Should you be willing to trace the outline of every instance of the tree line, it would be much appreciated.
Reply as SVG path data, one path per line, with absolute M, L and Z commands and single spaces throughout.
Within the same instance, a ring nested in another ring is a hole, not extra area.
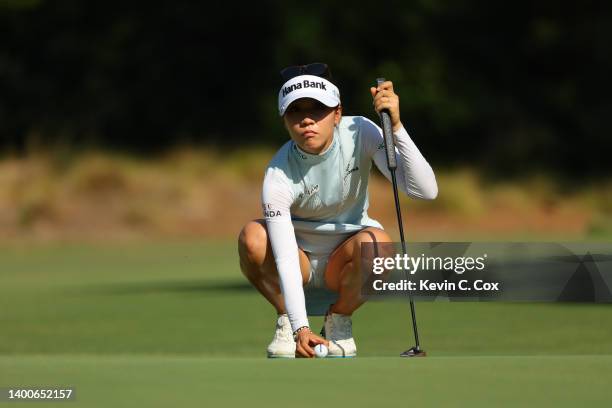
M 280 82 L 279 70 L 287 65 L 320 62 L 328 63 L 342 96 L 345 114 L 361 114 L 376 120 L 368 89 L 380 75 L 392 80 L 400 97 L 403 123 L 431 162 L 440 165 L 471 164 L 490 171 L 511 174 L 540 169 L 571 176 L 604 176 L 610 174 L 608 154 L 612 146 L 609 119 L 612 109 L 610 94 L 612 15 L 610 2 L 500 1 L 467 0 L 446 2 L 436 0 L 390 1 L 381 8 L 370 2 L 296 2 L 262 1 L 248 5 L 227 2 L 213 3 L 180 0 L 146 5 L 139 2 L 56 0 L 6 0 L 0 2 L 0 150 L 23 151 L 32 139 L 43 145 L 95 146 L 147 153 L 186 143 L 233 147 L 260 144 L 278 146 L 288 138 L 277 113 L 276 100 Z

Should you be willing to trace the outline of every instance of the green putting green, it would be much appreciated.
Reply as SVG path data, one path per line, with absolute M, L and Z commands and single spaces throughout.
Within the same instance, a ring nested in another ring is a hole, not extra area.
M 395 356 L 413 344 L 408 305 L 402 301 L 366 303 L 354 316 L 354 332 L 360 357 L 344 360 L 266 360 L 265 349 L 271 338 L 275 320 L 274 311 L 246 282 L 239 271 L 233 243 L 171 242 L 153 244 L 6 246 L 0 247 L 0 386 L 72 385 L 77 388 L 77 406 L 188 406 L 209 402 L 224 406 L 273 406 L 284 404 L 299 406 L 336 403 L 357 406 L 409 403 L 425 405 L 535 406 L 604 405 L 612 398 L 612 308 L 608 305 L 560 304 L 422 302 L 416 303 L 422 344 L 430 356 L 423 359 L 402 359 Z M 319 316 L 312 321 L 317 327 L 322 323 Z
M 398 358 L 370 357 L 351 359 L 297 360 L 267 360 L 262 358 L 140 355 L 75 356 L 20 356 L 0 357 L 0 381 L 4 384 L 58 384 L 76 387 L 76 405 L 94 407 L 241 406 L 281 406 L 291 402 L 292 406 L 302 407 L 339 405 L 356 407 L 416 405 L 425 406 L 574 406 L 578 403 L 588 406 L 604 406 L 609 403 L 612 356 L 503 356 L 431 357 L 409 361 Z

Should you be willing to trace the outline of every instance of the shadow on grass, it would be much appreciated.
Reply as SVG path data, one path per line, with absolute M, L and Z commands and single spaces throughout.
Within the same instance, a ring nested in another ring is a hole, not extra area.
M 73 294 L 77 293 L 81 294 L 86 293 L 90 294 L 109 295 L 155 294 L 158 293 L 210 293 L 214 292 L 221 293 L 241 293 L 256 292 L 249 282 L 233 281 L 216 281 L 198 280 L 196 281 L 173 281 L 151 282 L 139 282 L 110 284 L 82 287 L 78 289 L 73 288 L 67 291 Z

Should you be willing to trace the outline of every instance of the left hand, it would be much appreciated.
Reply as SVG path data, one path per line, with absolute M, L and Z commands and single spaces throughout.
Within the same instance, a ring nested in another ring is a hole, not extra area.
M 373 98 L 373 104 L 376 111 L 379 113 L 386 108 L 389 112 L 394 132 L 398 131 L 402 126 L 400 119 L 399 102 L 399 96 L 393 91 L 393 85 L 391 81 L 386 81 L 376 87 L 369 88 Z

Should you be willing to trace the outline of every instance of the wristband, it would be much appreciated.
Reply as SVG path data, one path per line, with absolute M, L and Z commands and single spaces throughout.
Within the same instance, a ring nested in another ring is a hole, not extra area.
M 293 335 L 294 341 L 297 341 L 297 337 L 300 331 L 304 330 L 305 329 L 309 329 L 309 326 L 302 326 L 293 332 Z

